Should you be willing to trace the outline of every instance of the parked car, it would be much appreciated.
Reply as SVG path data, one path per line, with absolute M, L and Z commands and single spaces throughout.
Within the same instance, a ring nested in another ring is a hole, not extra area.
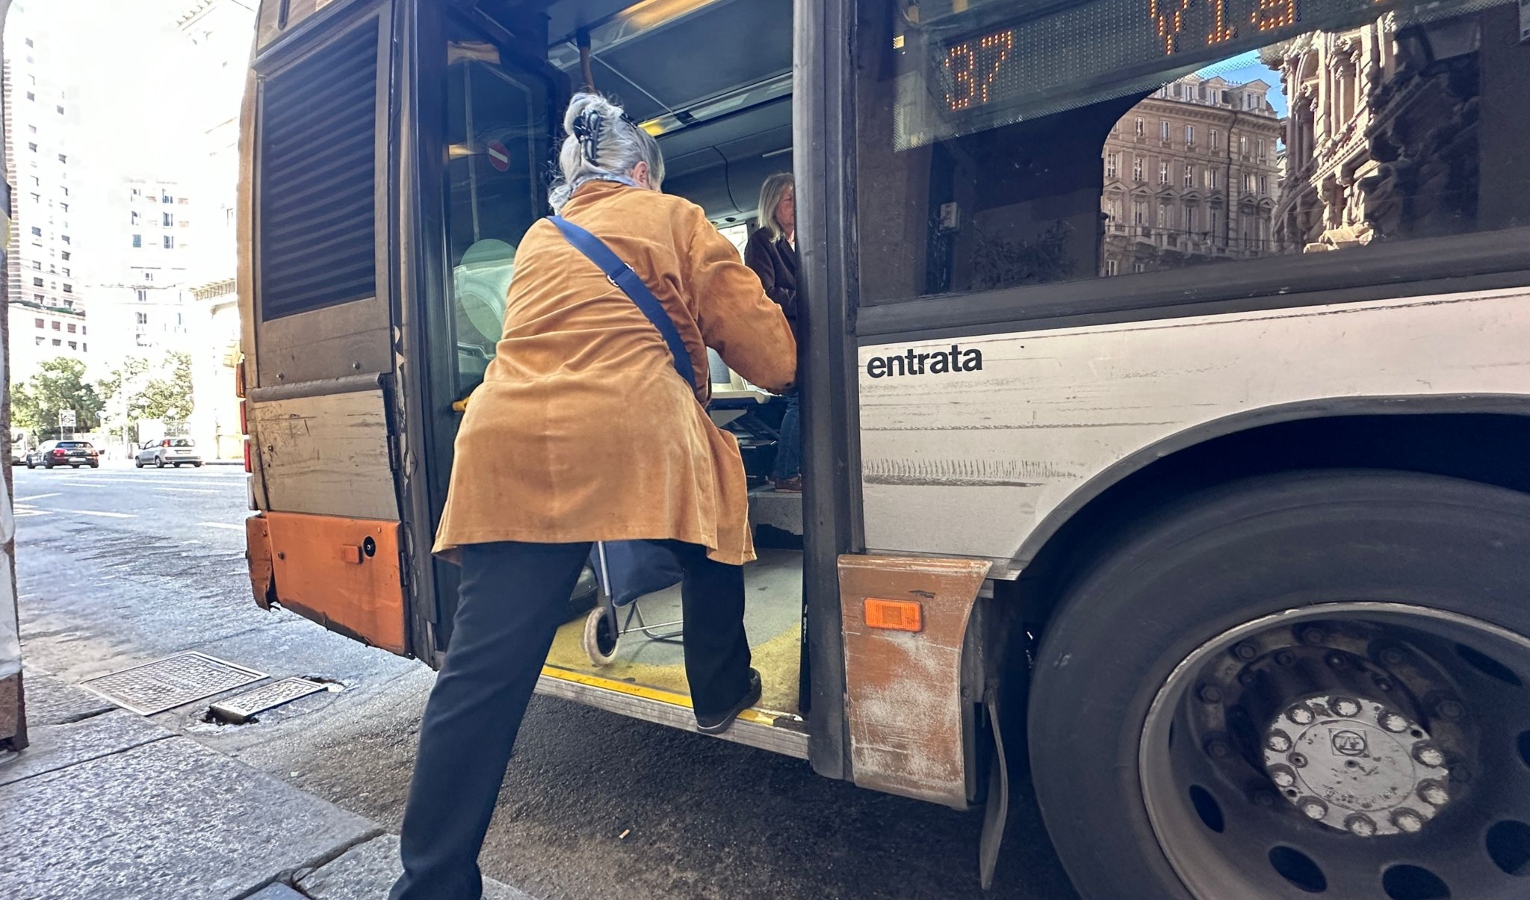
M 151 464 L 161 468 L 170 465 L 179 467 L 185 463 L 200 468 L 203 464 L 194 440 L 187 438 L 162 438 L 145 442 L 135 454 L 135 465 L 138 469 Z
M 99 455 L 95 447 L 88 441 L 72 440 L 48 440 L 26 454 L 25 463 L 30 470 L 40 464 L 47 469 L 65 465 L 75 468 L 85 465 L 94 468 L 99 468 Z

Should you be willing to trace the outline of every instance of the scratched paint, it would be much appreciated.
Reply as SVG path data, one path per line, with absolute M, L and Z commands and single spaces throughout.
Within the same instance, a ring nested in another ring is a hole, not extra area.
M 862 347 L 860 352 L 863 497 L 868 547 L 877 551 L 923 553 L 1014 562 L 1027 536 L 1075 491 L 1112 464 L 1183 432 L 1222 418 L 1292 403 L 1348 398 L 1475 394 L 1530 395 L 1530 290 L 1511 290 L 963 338 L 961 348 L 981 350 L 984 368 L 958 376 L 870 378 L 865 369 L 871 358 L 949 348 L 950 340 Z
M 11 501 L 11 493 L 8 487 L 0 492 L 0 681 L 21 671 L 21 655 L 15 586 L 12 561 L 15 518 Z M 0 364 L 0 374 L 3 374 L 3 364 Z

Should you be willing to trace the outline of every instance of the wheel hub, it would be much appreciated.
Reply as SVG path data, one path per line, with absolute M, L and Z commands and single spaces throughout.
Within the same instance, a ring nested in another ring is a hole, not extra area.
M 1263 734 L 1263 757 L 1266 771 L 1286 799 L 1309 819 L 1360 837 L 1418 833 L 1449 801 L 1450 774 L 1444 753 L 1421 726 L 1403 713 L 1377 700 L 1326 694 L 1294 701 L 1268 724 Z

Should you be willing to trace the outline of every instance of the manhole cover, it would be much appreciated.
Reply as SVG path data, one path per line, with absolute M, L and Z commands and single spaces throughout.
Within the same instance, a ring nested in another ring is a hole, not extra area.
M 259 713 L 327 689 L 325 684 L 297 677 L 275 682 L 212 704 L 210 710 L 219 719 L 236 724 L 243 724 Z
M 81 686 L 130 711 L 143 715 L 151 715 L 264 679 L 266 674 L 197 652 L 186 652 L 82 682 Z

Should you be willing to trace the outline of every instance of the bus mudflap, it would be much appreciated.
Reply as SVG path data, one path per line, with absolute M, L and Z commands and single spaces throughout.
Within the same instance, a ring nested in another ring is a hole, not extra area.
M 246 518 L 245 522 L 247 545 L 246 557 L 255 602 L 261 609 L 270 609 L 276 598 L 274 583 L 273 558 L 267 521 L 262 513 Z
M 399 522 L 267 511 L 247 524 L 252 581 L 258 603 L 267 607 L 271 600 L 334 631 L 396 654 L 407 654 L 407 615 L 399 552 Z M 262 552 L 270 573 L 263 591 L 259 573 Z
M 982 560 L 846 555 L 838 560 L 846 676 L 846 707 L 854 782 L 861 786 L 961 809 L 969 807 L 970 761 L 962 685 L 962 658 L 969 618 L 992 564 Z

